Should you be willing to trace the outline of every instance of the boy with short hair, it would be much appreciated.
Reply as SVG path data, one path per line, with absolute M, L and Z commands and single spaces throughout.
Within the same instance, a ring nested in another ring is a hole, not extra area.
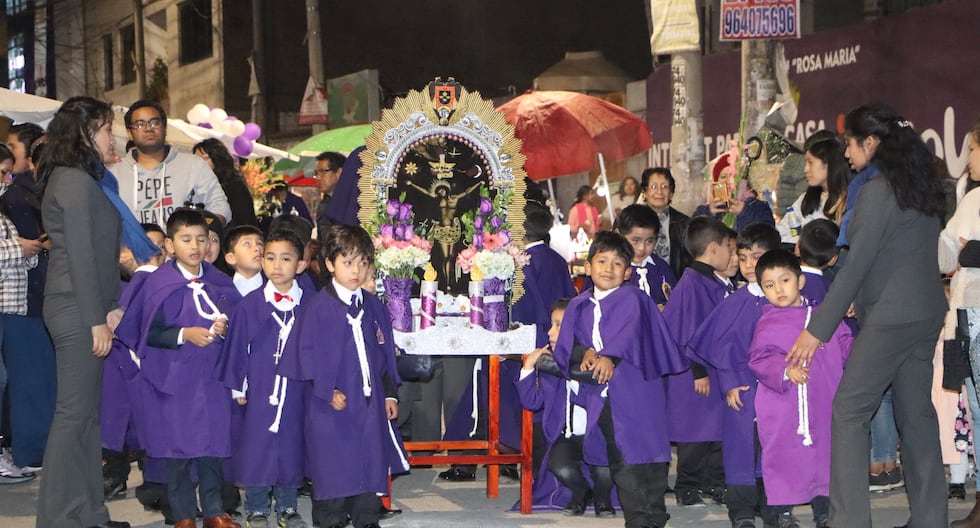
M 617 488 L 627 527 L 663 527 L 669 518 L 664 501 L 664 494 L 667 487 L 667 470 L 671 455 L 666 425 L 666 412 L 662 377 L 688 367 L 671 339 L 659 310 L 651 298 L 638 289 L 625 283 L 629 275 L 633 252 L 631 245 L 618 233 L 604 231 L 597 233 L 590 248 L 586 268 L 596 286 L 573 299 L 566 310 L 554 353 L 555 360 L 567 376 L 572 371 L 571 358 L 574 346 L 587 347 L 580 370 L 592 370 L 594 379 L 607 387 L 590 392 L 585 405 L 589 417 L 586 434 L 588 440 L 590 429 L 598 428 L 605 442 L 610 471 Z
M 764 505 L 756 445 L 754 401 L 757 381 L 748 368 L 749 350 L 755 326 L 767 301 L 756 281 L 756 263 L 767 251 L 780 248 L 780 236 L 775 228 L 767 224 L 753 224 L 739 234 L 737 240 L 737 253 L 739 270 L 748 283 L 720 303 L 703 322 L 689 343 L 690 348 L 708 367 L 718 381 L 718 394 L 728 402 L 722 413 L 722 455 L 727 489 L 725 501 L 733 528 L 754 528 L 756 511 Z M 764 521 L 770 519 L 763 508 L 762 513 Z
M 321 288 L 321 279 L 312 274 L 311 260 L 312 256 L 312 233 L 313 227 L 312 223 L 301 216 L 290 214 L 282 214 L 272 220 L 269 226 L 269 232 L 284 230 L 291 231 L 296 234 L 304 245 L 304 251 L 302 258 L 305 263 L 305 270 L 297 275 L 296 279 L 302 289 L 311 293 Z
M 634 255 L 631 263 L 632 269 L 629 279 L 630 284 L 636 286 L 653 298 L 658 306 L 663 309 L 677 280 L 673 272 L 665 261 L 654 253 L 661 226 L 656 213 L 649 207 L 642 205 L 631 205 L 622 210 L 614 225 L 614 230 L 622 234 L 633 247 Z
M 142 431 L 140 440 L 149 456 L 166 459 L 168 496 L 177 528 L 194 528 L 198 504 L 190 474 L 191 463 L 197 463 L 200 504 L 206 528 L 237 528 L 241 526 L 223 512 L 221 499 L 222 459 L 230 456 L 230 426 L 231 406 L 225 389 L 211 377 L 228 324 L 227 315 L 240 298 L 230 279 L 203 261 L 208 245 L 208 225 L 200 212 L 181 208 L 168 218 L 166 248 L 175 258 L 151 274 L 136 294 L 116 330 L 116 336 L 139 356 L 143 381 L 142 396 L 146 423 L 158 426 L 154 431 Z
M 836 244 L 840 231 L 839 227 L 831 221 L 826 219 L 817 219 L 806 224 L 801 230 L 799 239 L 796 245 L 796 253 L 800 258 L 802 262 L 801 268 L 806 278 L 805 285 L 802 293 L 805 299 L 818 303 L 822 302 L 829 287 L 824 271 L 837 263 L 840 248 Z
M 721 425 L 724 400 L 710 389 L 718 383 L 709 381 L 709 373 L 690 351 L 689 345 L 699 327 L 718 304 L 734 290 L 726 273 L 731 263 L 735 233 L 720 221 L 710 217 L 696 217 L 689 222 L 684 244 L 695 259 L 678 282 L 664 311 L 664 317 L 679 351 L 688 356 L 690 368 L 679 374 L 666 377 L 670 440 L 677 443 L 677 478 L 674 488 L 678 504 L 685 506 L 704 506 L 699 490 L 707 491 L 717 503 L 724 502 L 724 472 L 721 457 Z
M 264 244 L 262 232 L 255 226 L 244 224 L 235 227 L 228 232 L 224 241 L 224 248 L 225 262 L 235 271 L 232 280 L 240 294 L 244 296 L 263 286 L 265 278 L 262 274 L 264 263 Z
M 343 528 L 347 523 L 347 514 L 352 517 L 355 528 L 377 528 L 381 509 L 379 495 L 388 493 L 388 473 L 408 472 L 409 466 L 401 441 L 391 423 L 397 416 L 396 387 L 400 381 L 397 374 L 392 330 L 388 311 L 377 298 L 361 289 L 374 257 L 374 248 L 370 236 L 361 228 L 334 224 L 325 243 L 326 265 L 331 275 L 323 290 L 314 295 L 298 323 L 298 340 L 291 342 L 279 364 L 279 374 L 291 379 L 313 381 L 306 409 L 306 440 L 310 476 L 313 482 L 314 523 L 323 528 Z
M 282 230 L 271 233 L 264 243 L 253 238 L 253 226 L 239 226 L 229 234 L 231 251 L 227 253 L 229 263 L 247 268 L 256 247 L 265 250 L 260 263 L 268 280 L 265 285 L 246 295 L 233 312 L 234 326 L 230 328 L 214 375 L 229 389 L 243 413 L 236 415 L 232 425 L 232 436 L 238 440 L 232 447 L 230 478 L 245 490 L 246 528 L 267 528 L 272 511 L 271 497 L 275 497 L 278 526 L 285 528 L 306 528 L 306 524 L 297 511 L 298 489 L 304 482 L 304 458 L 303 427 L 307 382 L 290 382 L 277 373 L 278 365 L 289 340 L 296 338 L 295 324 L 305 308 L 304 295 L 310 295 L 300 288 L 294 277 L 306 267 L 302 258 L 303 244 L 294 233 Z
M 811 503 L 818 528 L 827 528 L 829 520 L 829 495 L 832 404 L 853 340 L 845 323 L 840 323 L 831 338 L 806 366 L 786 364 L 786 354 L 809 321 L 813 308 L 802 300 L 801 291 L 806 280 L 801 271 L 797 257 L 783 250 L 773 250 L 761 257 L 756 267 L 757 280 L 771 305 L 765 307 L 756 327 L 750 350 L 749 368 L 759 381 L 755 404 L 762 461 L 762 470 L 769 508 L 779 516 L 767 526 L 790 528 L 800 526 L 791 512 L 793 505 Z

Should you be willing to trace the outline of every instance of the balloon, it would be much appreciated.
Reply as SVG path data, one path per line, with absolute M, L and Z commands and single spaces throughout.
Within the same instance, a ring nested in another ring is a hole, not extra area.
M 216 108 L 210 112 L 210 116 L 208 120 L 217 130 L 220 127 L 222 122 L 225 121 L 228 116 L 224 109 Z
M 187 121 L 191 123 L 196 123 L 207 122 L 210 117 L 210 109 L 205 105 L 200 103 L 193 106 L 187 113 Z
M 257 140 L 261 135 L 261 128 L 256 123 L 250 122 L 246 124 L 242 135 L 246 137 L 251 140 Z
M 244 134 L 246 128 L 246 124 L 236 118 L 229 118 L 229 120 L 225 122 L 225 129 L 227 130 L 227 134 L 234 137 L 240 136 Z
M 207 122 L 202 122 L 197 125 L 198 126 L 204 128 L 211 129 L 213 128 L 211 124 Z
M 252 153 L 253 147 L 252 141 L 247 136 L 241 135 L 235 138 L 233 145 L 235 153 L 240 157 L 246 157 Z

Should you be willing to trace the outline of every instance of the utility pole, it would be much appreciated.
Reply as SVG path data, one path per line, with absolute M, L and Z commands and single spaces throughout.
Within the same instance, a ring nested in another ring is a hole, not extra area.
M 262 89 L 265 85 L 264 46 L 264 37 L 262 0 L 251 0 L 253 45 L 251 58 L 253 78 L 256 82 L 254 88 L 250 82 L 249 94 L 252 98 L 252 106 L 251 121 L 259 125 L 264 132 L 267 128 L 267 117 L 265 99 Z
M 677 184 L 673 202 L 678 210 L 689 213 L 704 201 L 705 184 L 702 175 L 705 164 L 705 153 L 703 123 L 702 57 L 700 51 L 676 52 L 671 57 L 672 115 L 670 152 L 672 174 Z
M 307 38 L 309 54 L 309 65 L 310 75 L 317 89 L 324 86 L 324 69 L 321 36 L 321 23 L 319 5 L 319 0 L 306 0 L 307 20 Z M 316 134 L 327 130 L 326 125 L 320 124 L 313 124 L 312 129 L 313 133 Z
M 741 44 L 742 114 L 745 120 L 744 127 L 744 140 L 755 135 L 764 123 L 766 115 L 774 103 L 779 90 L 775 77 L 774 58 L 775 44 L 770 40 L 744 40 Z
M 134 48 L 135 58 L 134 62 L 136 70 L 136 79 L 139 99 L 145 98 L 147 89 L 146 78 L 145 59 L 144 36 L 143 9 L 142 0 L 133 0 L 134 10 L 134 30 L 135 44 Z

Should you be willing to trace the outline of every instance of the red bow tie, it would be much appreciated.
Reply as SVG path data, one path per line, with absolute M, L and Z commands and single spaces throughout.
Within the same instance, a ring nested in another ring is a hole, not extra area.
M 293 300 L 290 296 L 286 294 L 282 294 L 278 292 L 274 292 L 274 300 L 275 302 L 279 302 L 283 300 L 284 299 L 293 302 Z

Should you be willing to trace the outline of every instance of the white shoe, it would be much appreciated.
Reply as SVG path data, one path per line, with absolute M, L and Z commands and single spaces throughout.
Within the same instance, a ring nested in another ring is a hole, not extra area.
M 33 478 L 36 474 L 31 471 L 26 471 L 23 469 L 18 467 L 12 463 L 4 456 L 0 456 L 0 477 L 14 478 L 15 479 L 25 477 Z

